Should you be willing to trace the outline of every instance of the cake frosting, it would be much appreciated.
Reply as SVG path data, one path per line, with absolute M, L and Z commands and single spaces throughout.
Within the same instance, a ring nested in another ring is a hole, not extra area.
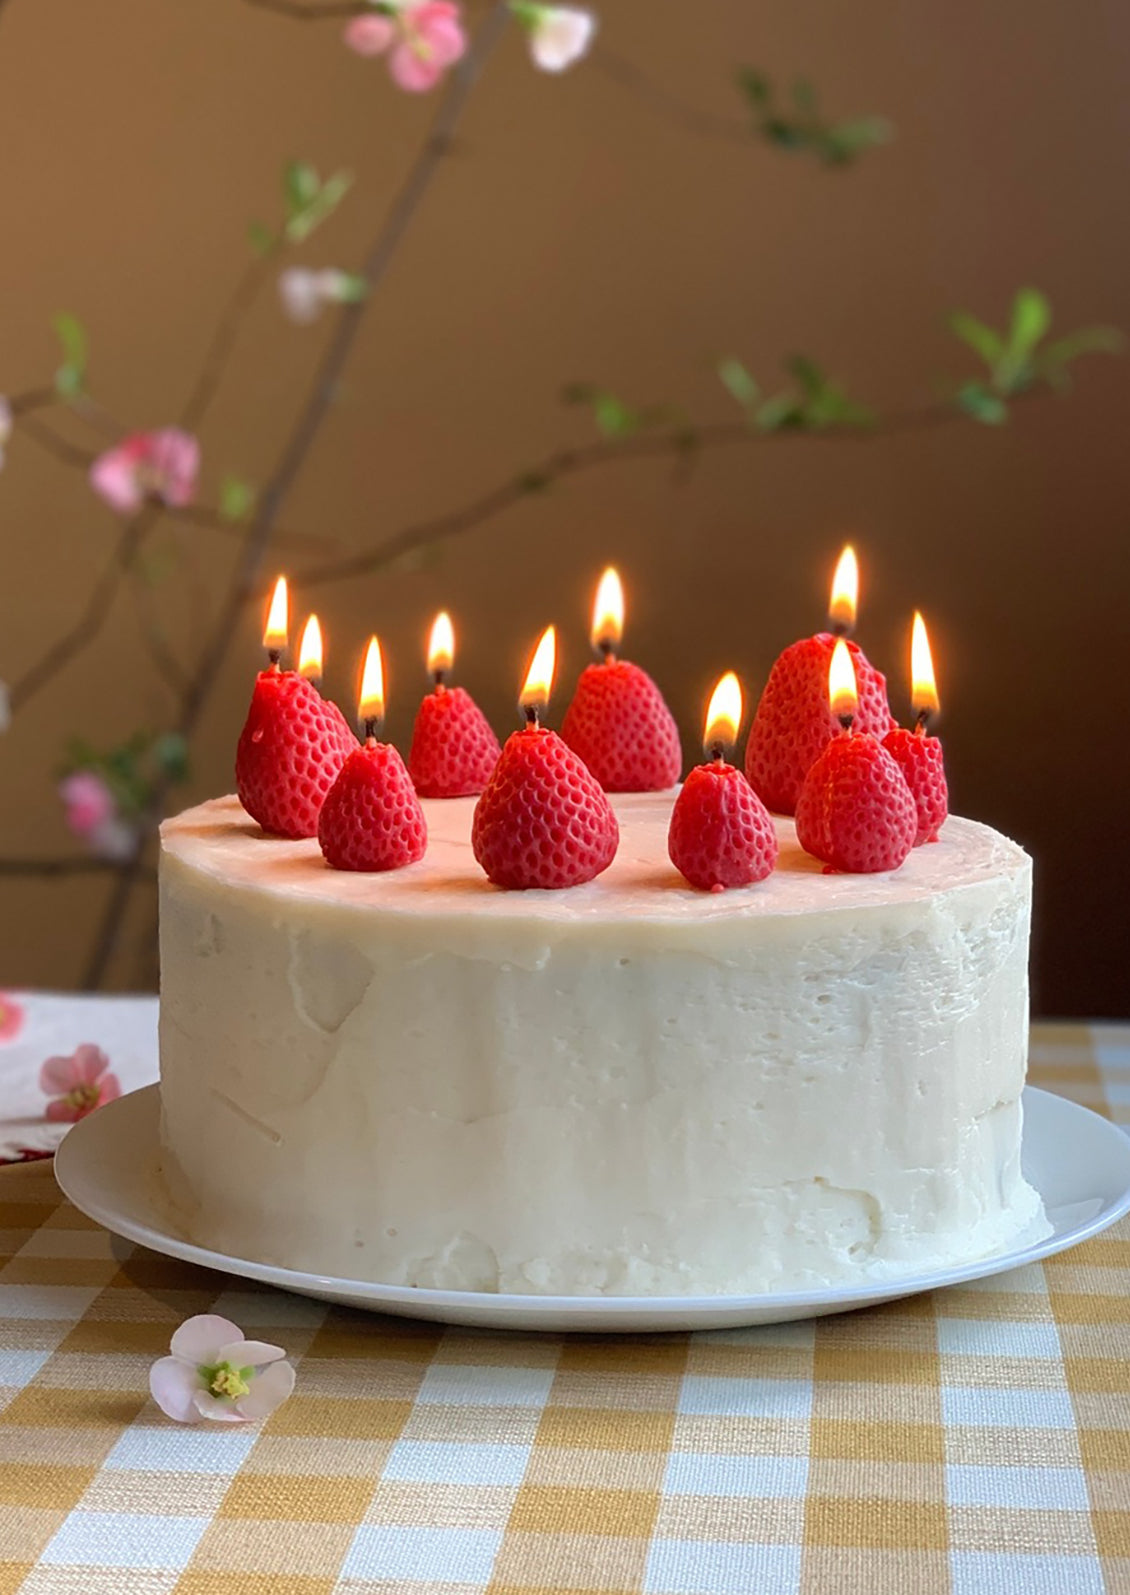
M 709 895 L 689 888 L 666 859 L 672 793 L 614 798 L 622 839 L 613 865 L 593 883 L 564 892 L 503 892 L 487 883 L 470 852 L 473 799 L 424 802 L 430 844 L 422 862 L 381 876 L 329 870 L 314 842 L 266 837 L 231 796 L 206 803 L 164 823 L 161 862 L 161 1166 L 173 1216 L 189 1239 L 231 1255 L 326 1275 L 424 1287 L 567 1295 L 711 1295 L 803 1290 L 969 1260 L 1046 1229 L 1038 1198 L 1020 1174 L 1021 1093 L 1026 1067 L 1030 860 L 989 827 L 956 817 L 891 875 L 829 875 L 797 845 L 792 820 L 777 818 L 780 860 L 771 877 L 751 889 Z

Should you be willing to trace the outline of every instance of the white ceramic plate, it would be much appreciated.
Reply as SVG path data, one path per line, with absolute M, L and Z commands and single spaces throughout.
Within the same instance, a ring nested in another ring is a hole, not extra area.
M 383 1285 L 289 1270 L 220 1254 L 190 1243 L 174 1232 L 157 1201 L 154 1175 L 159 1111 L 158 1086 L 150 1086 L 122 1097 L 83 1120 L 68 1133 L 54 1159 L 58 1181 L 68 1199 L 84 1213 L 130 1241 L 201 1266 L 357 1308 L 468 1326 L 522 1330 L 597 1332 L 685 1331 L 739 1327 L 803 1319 L 860 1307 L 1017 1268 L 1066 1249 L 1106 1228 L 1130 1209 L 1130 1137 L 1098 1115 L 1061 1097 L 1030 1087 L 1024 1091 L 1023 1167 L 1027 1178 L 1042 1196 L 1054 1232 L 1038 1243 L 972 1260 L 968 1264 L 860 1285 L 800 1293 L 735 1297 L 604 1298 L 490 1294 Z

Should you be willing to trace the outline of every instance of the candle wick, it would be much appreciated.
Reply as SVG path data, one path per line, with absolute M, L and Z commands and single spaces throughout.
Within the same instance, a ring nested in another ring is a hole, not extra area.
M 854 714 L 841 714 L 837 716 L 841 727 L 844 732 L 851 732 L 853 726 Z
M 532 704 L 522 706 L 528 728 L 539 729 L 539 711 L 537 706 Z
M 605 664 L 612 664 L 616 662 L 616 658 L 615 649 L 616 645 L 614 641 L 608 638 L 603 638 L 598 641 L 597 647 L 602 656 Z
M 363 728 L 366 745 L 371 746 L 375 745 L 378 730 L 380 725 L 380 721 L 378 717 L 365 717 L 363 724 Z
M 925 736 L 931 713 L 929 708 L 923 708 L 917 712 L 915 727 L 915 734 L 919 736 Z
M 279 665 L 281 657 L 281 650 L 276 648 L 268 648 L 268 655 L 269 662 L 272 667 L 277 669 Z
M 850 636 L 853 629 L 852 625 L 844 620 L 836 619 L 831 619 L 829 623 L 829 630 L 834 637 L 846 639 Z
M 436 669 L 433 673 L 433 680 L 437 691 L 441 691 L 445 690 L 445 682 L 446 670 L 442 669 Z
M 721 740 L 717 740 L 711 743 L 709 752 L 711 760 L 716 764 L 724 763 L 725 755 L 725 745 Z

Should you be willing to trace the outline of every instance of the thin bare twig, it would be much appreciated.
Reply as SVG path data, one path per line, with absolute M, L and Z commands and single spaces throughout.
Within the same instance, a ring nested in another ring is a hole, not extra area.
M 88 471 L 98 456 L 70 442 L 39 420 L 28 410 L 17 417 L 19 431 L 25 433 L 42 448 L 66 465 Z
M 652 79 L 629 59 L 603 46 L 598 46 L 591 54 L 592 66 L 617 85 L 633 94 L 653 111 L 693 134 L 748 145 L 757 141 L 757 131 L 753 124 L 688 105 L 672 92 Z
M 273 265 L 279 247 L 276 242 L 270 249 L 252 258 L 246 265 L 214 331 L 196 382 L 181 413 L 180 424 L 185 430 L 194 431 L 209 409 L 234 351 L 242 322 L 254 303 Z
M 175 729 L 186 736 L 192 731 L 224 660 L 246 598 L 252 589 L 277 516 L 335 400 L 340 378 L 353 347 L 365 309 L 387 271 L 407 227 L 436 175 L 486 58 L 500 39 L 510 13 L 504 0 L 498 0 L 476 34 L 470 50 L 454 69 L 428 135 L 380 226 L 361 268 L 370 291 L 365 300 L 341 307 L 335 329 L 274 472 L 263 491 L 225 600 L 184 694 Z M 83 981 L 88 990 L 98 987 L 106 974 L 150 837 L 143 829 L 131 859 L 123 863 L 104 915 Z M 167 779 L 157 779 L 148 813 L 149 829 L 156 824 L 167 790 Z
M 121 866 L 113 859 L 90 856 L 72 857 L 13 859 L 0 859 L 0 877 L 56 878 L 109 873 L 115 871 Z

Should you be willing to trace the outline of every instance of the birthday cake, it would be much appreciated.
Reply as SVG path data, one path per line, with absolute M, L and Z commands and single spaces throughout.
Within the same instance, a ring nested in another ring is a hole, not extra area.
M 423 802 L 428 850 L 412 867 L 377 874 L 328 869 L 316 840 L 266 837 L 233 796 L 206 803 L 164 823 L 161 862 L 161 1173 L 176 1221 L 190 1240 L 234 1256 L 334 1276 L 421 1287 L 568 1295 L 719 1295 L 802 1290 L 963 1262 L 1046 1230 L 1039 1199 L 1020 1173 L 1021 1094 L 1026 1064 L 1030 862 L 1018 847 L 986 826 L 951 816 L 935 844 L 916 847 L 896 872 L 829 875 L 798 846 L 792 819 L 774 819 L 780 852 L 774 872 L 749 891 L 695 892 L 667 859 L 673 792 L 613 797 L 620 846 L 599 878 L 566 891 L 498 891 L 472 856 L 473 798 Z

